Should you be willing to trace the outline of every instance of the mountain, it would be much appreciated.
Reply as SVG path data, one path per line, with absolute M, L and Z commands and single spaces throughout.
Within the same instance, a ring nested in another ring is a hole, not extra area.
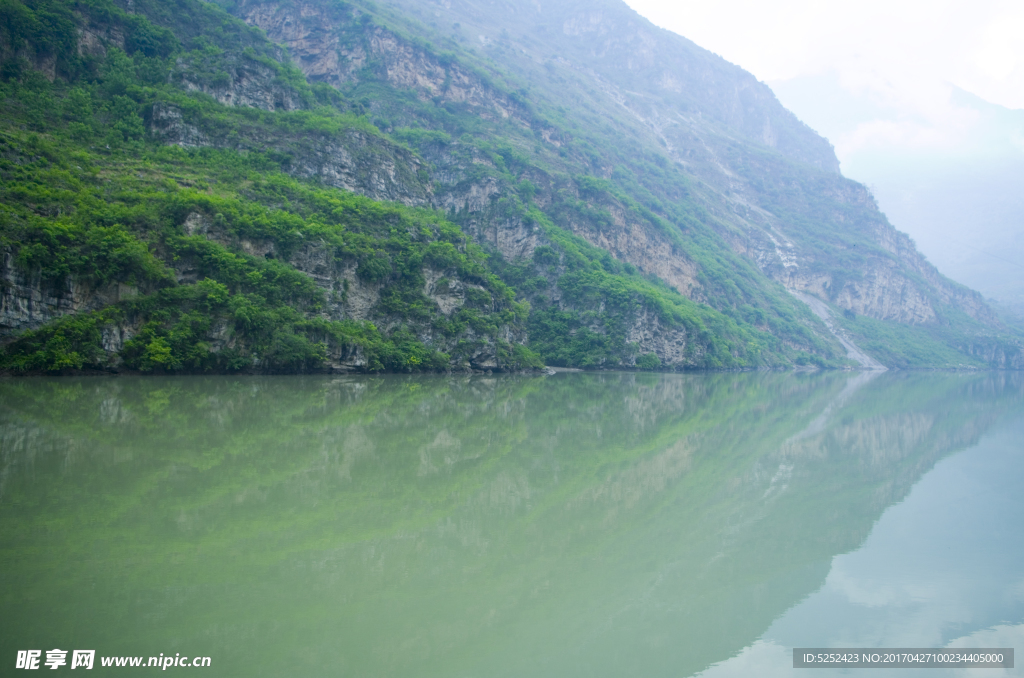
M 980 295 L 941 276 L 883 216 L 866 188 L 841 176 L 830 145 L 782 107 L 765 84 L 679 36 L 657 29 L 620 3 L 462 2 L 226 2 L 221 6 L 192 0 L 84 0 L 76 2 L 2 0 L 0 30 L 3 89 L 0 329 L 6 341 L 0 366 L 13 373 L 80 370 L 237 371 L 520 369 L 548 365 L 658 369 L 873 365 L 908 367 L 1024 367 L 1021 339 L 1003 327 Z
M 912 236 L 919 250 L 946 275 L 981 292 L 1008 321 L 1024 319 L 1024 198 L 1018 189 L 1024 182 L 1024 110 L 1012 110 L 986 101 L 955 86 L 950 86 L 945 110 L 969 121 L 954 135 L 946 134 L 941 145 L 925 146 L 871 142 L 860 139 L 843 160 L 844 172 L 869 186 L 891 223 Z M 873 126 L 906 124 L 903 112 L 877 104 L 864 92 L 854 94 L 843 88 L 838 72 L 829 73 L 770 83 L 779 98 L 808 124 L 838 142 L 855 140 Z

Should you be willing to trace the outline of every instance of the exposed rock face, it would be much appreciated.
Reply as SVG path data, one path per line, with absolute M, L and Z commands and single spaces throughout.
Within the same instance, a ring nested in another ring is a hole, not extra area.
M 179 58 L 174 71 L 171 75 L 171 80 L 182 85 L 186 91 L 206 93 L 224 105 L 252 107 L 270 111 L 281 110 L 288 111 L 307 108 L 307 104 L 297 98 L 292 89 L 275 82 L 278 75 L 274 68 L 244 55 L 227 55 L 227 69 L 222 76 L 212 81 L 197 76 L 197 65 L 184 58 Z
M 388 333 L 404 322 L 389 315 L 380 305 L 381 293 L 389 281 L 366 282 L 357 275 L 357 262 L 350 260 L 337 260 L 329 247 L 309 242 L 291 255 L 287 262 L 307 275 L 326 293 L 327 303 L 322 314 L 326 319 L 368 321 Z M 423 344 L 449 354 L 458 346 L 469 346 L 469 366 L 478 370 L 498 369 L 497 347 L 489 337 L 478 334 L 471 327 L 456 336 L 444 336 L 427 323 L 412 327 Z M 460 279 L 456 271 L 441 271 L 425 266 L 422 272 L 425 280 L 423 291 L 425 299 L 435 304 L 437 313 L 450 317 L 466 304 L 467 291 L 474 290 L 489 295 L 483 287 Z M 275 252 L 271 242 L 239 239 L 218 228 L 203 214 L 191 213 L 184 222 L 185 231 L 191 235 L 200 235 L 230 248 L 240 250 L 252 256 L 266 256 Z M 327 363 L 334 370 L 354 370 L 365 366 L 365 356 L 355 348 L 333 347 Z M 526 343 L 525 331 L 510 325 L 499 327 L 499 338 L 510 343 Z M 185 283 L 195 282 L 197 276 L 189 261 L 180 261 L 175 263 L 178 280 Z
M 200 130 L 198 126 L 186 122 L 180 109 L 176 106 L 163 102 L 158 102 L 153 105 L 149 119 L 149 130 L 151 134 L 169 144 L 177 145 L 186 148 L 196 148 L 214 145 L 207 134 Z
M 882 262 L 867 272 L 861 280 L 843 282 L 838 290 L 833 292 L 834 276 L 826 273 L 818 274 L 807 272 L 795 267 L 788 269 L 789 275 L 779 280 L 790 290 L 809 293 L 822 300 L 830 301 L 843 308 L 868 317 L 910 324 L 919 324 L 934 321 L 937 316 L 928 298 L 890 262 Z
M 546 242 L 539 228 L 516 217 L 510 217 L 493 208 L 493 202 L 513 189 L 492 176 L 476 180 L 470 179 L 474 166 L 494 167 L 491 162 L 456 143 L 443 147 L 433 147 L 426 157 L 434 166 L 435 187 L 434 204 L 453 216 L 467 232 L 480 242 L 493 246 L 506 260 L 513 261 L 531 258 L 535 247 Z M 598 204 L 587 201 L 591 207 L 609 212 L 613 223 L 612 228 L 605 228 L 584 219 L 561 220 L 558 224 L 595 246 L 608 250 L 620 260 L 632 264 L 642 272 L 659 277 L 688 298 L 701 299 L 700 285 L 697 280 L 698 268 L 685 254 L 675 248 L 666 235 L 650 223 L 638 218 L 614 200 Z M 547 173 L 533 168 L 527 178 L 539 188 L 535 203 L 543 209 L 550 207 L 555 191 L 564 190 L 577 199 L 581 198 L 578 188 L 572 181 L 557 181 Z
M 295 63 L 311 81 L 324 82 L 336 85 L 347 80 L 357 70 L 365 64 L 365 54 L 355 50 L 342 48 L 332 28 L 339 10 L 309 3 L 279 7 L 273 4 L 249 4 L 240 10 L 240 15 L 250 24 L 266 29 L 273 25 L 277 38 L 270 38 L 280 44 L 286 45 Z
M 801 275 L 797 268 L 788 277 L 781 280 L 790 289 L 810 292 L 843 308 L 868 317 L 908 324 L 922 324 L 936 321 L 937 316 L 930 292 L 946 303 L 987 324 L 997 325 L 999 321 L 978 293 L 966 289 L 939 277 L 931 286 L 925 287 L 906 274 L 906 270 L 892 261 L 878 260 L 868 267 L 862 279 L 846 281 L 836 291 L 834 277 L 827 275 Z
M 792 294 L 808 305 L 817 316 L 822 319 L 828 329 L 840 342 L 847 351 L 847 358 L 860 364 L 862 368 L 870 370 L 886 370 L 885 366 L 866 354 L 834 323 L 831 310 L 828 305 L 812 295 L 793 290 Z
M 63 316 L 96 310 L 124 299 L 132 298 L 138 295 L 137 287 L 116 283 L 100 289 L 93 289 L 68 277 L 60 287 L 53 287 L 44 283 L 38 274 L 27 274 L 18 268 L 10 251 L 4 251 L 0 276 L 0 339 L 34 329 Z
M 701 134 L 723 132 L 775 150 L 792 159 L 838 175 L 839 165 L 830 144 L 781 106 L 771 90 L 752 75 L 682 37 L 655 26 L 622 3 L 611 0 L 542 0 L 496 3 L 473 0 L 446 0 L 429 4 L 433 21 L 446 26 L 458 21 L 462 32 L 487 45 L 492 41 L 514 44 L 515 49 L 502 52 L 502 58 L 526 64 L 552 59 L 579 72 L 590 85 L 606 91 L 621 106 L 644 118 Z M 395 2 L 412 16 L 422 15 L 423 0 L 399 0 Z
M 20 335 L 66 316 L 96 311 L 115 303 L 138 296 L 139 289 L 119 282 L 96 289 L 69 277 L 58 287 L 46 284 L 38 274 L 27 274 L 16 266 L 9 251 L 5 251 L 0 269 L 0 345 L 12 340 Z M 116 368 L 121 362 L 115 356 L 138 331 L 138 326 L 129 319 L 116 323 L 109 323 L 102 328 L 101 345 L 109 357 L 108 363 Z
M 358 81 L 362 69 L 374 64 L 376 78 L 382 76 L 391 86 L 413 90 L 423 99 L 431 98 L 437 103 L 458 103 L 469 107 L 483 118 L 508 118 L 536 126 L 543 142 L 557 147 L 559 134 L 535 121 L 527 121 L 515 103 L 454 63 L 444 63 L 424 50 L 386 30 L 361 20 L 358 10 L 329 9 L 304 2 L 287 6 L 249 1 L 234 10 L 249 23 L 265 30 L 271 39 L 285 46 L 307 78 L 339 86 Z M 425 157 L 435 167 L 433 205 L 444 210 L 479 242 L 493 246 L 507 261 L 528 260 L 537 246 L 546 241 L 540 228 L 496 205 L 512 188 L 493 176 L 480 176 L 479 167 L 493 167 L 490 159 L 456 143 L 431 147 Z M 652 223 L 635 217 L 619 204 L 591 205 L 610 214 L 612 223 L 608 228 L 574 217 L 557 224 L 648 274 L 659 277 L 687 297 L 703 300 L 698 266 Z M 661 327 L 654 314 L 645 311 L 633 319 L 628 341 L 635 342 L 640 353 L 656 353 L 665 365 L 692 365 L 693 357 L 686 357 L 686 332 Z M 557 182 L 535 168 L 528 176 L 540 188 L 536 202 L 542 209 L 549 204 Z M 783 118 L 792 116 L 774 101 L 770 91 L 745 74 L 753 91 L 767 97 Z M 769 131 L 767 144 L 776 145 L 779 125 L 768 120 L 758 124 Z M 807 129 L 808 136 L 821 142 L 830 170 L 835 163 L 830 147 Z M 549 290 L 551 299 L 561 305 L 558 289 Z M 579 196 L 575 185 L 557 186 Z M 585 30 L 581 24 L 569 24 L 569 32 Z M 438 300 L 439 309 L 450 302 Z
M 370 320 L 380 321 L 381 317 L 376 308 L 380 298 L 382 283 L 367 283 L 361 280 L 356 273 L 357 266 L 355 261 L 336 262 L 326 248 L 307 244 L 290 258 L 289 263 L 312 278 L 316 284 L 328 293 L 328 304 L 325 314 L 332 320 L 352 319 L 361 321 Z
M 423 165 L 409 152 L 357 130 L 349 130 L 340 136 L 312 140 L 292 162 L 289 168 L 290 173 L 301 178 L 317 178 L 327 185 L 355 192 L 377 200 L 393 201 L 413 206 L 427 205 L 430 201 L 430 186 L 416 178 Z
M 261 128 L 258 124 L 239 121 L 231 133 L 202 119 L 200 115 L 184 111 L 169 102 L 156 102 L 147 114 L 149 133 L 165 142 L 188 148 L 211 147 L 264 151 L 273 150 L 290 159 L 284 168 L 287 172 L 299 178 L 316 178 L 326 185 L 358 193 L 377 200 L 398 202 L 412 206 L 430 205 L 432 189 L 420 160 L 406 149 L 377 134 L 355 127 L 344 129 L 338 134 L 313 130 L 299 132 Z M 272 62 L 266 63 L 246 53 L 218 55 L 217 74 L 211 76 L 202 56 L 179 57 L 170 79 L 189 91 L 207 94 L 226 106 L 256 108 L 269 111 L 297 111 L 311 106 L 295 89 L 280 81 L 279 69 Z M 99 49 L 113 40 L 94 36 L 85 42 L 87 49 Z
M 436 98 L 442 102 L 468 105 L 484 117 L 512 118 L 525 123 L 527 116 L 521 106 L 502 93 L 490 87 L 475 74 L 452 62 L 447 63 L 385 29 L 360 23 L 358 10 L 300 2 L 284 5 L 249 1 L 235 11 L 249 23 L 263 29 L 272 40 L 287 47 L 296 64 L 311 81 L 340 86 L 358 79 L 360 70 L 370 64 L 381 71 L 388 83 L 395 87 L 412 89 L 424 99 Z
M 273 149 L 292 157 L 285 169 L 292 175 L 301 178 L 317 178 L 326 185 L 358 193 L 374 199 L 397 202 L 412 206 L 428 205 L 431 199 L 431 188 L 419 175 L 423 164 L 413 154 L 381 137 L 356 129 L 348 129 L 337 135 L 314 133 L 302 137 L 272 134 L 258 128 L 242 128 L 237 137 L 215 136 L 201 122 L 189 119 L 177 106 L 164 102 L 153 104 L 149 118 L 149 129 L 151 134 L 167 143 L 189 148 L 202 147 Z
M 736 225 L 734 229 L 720 231 L 734 251 L 754 261 L 762 272 L 792 291 L 808 293 L 837 306 L 871 318 L 909 324 L 928 324 L 938 320 L 941 304 L 949 305 L 988 326 L 1000 327 L 998 319 L 979 294 L 942 276 L 917 250 L 912 240 L 889 224 L 866 187 L 841 177 L 822 177 L 815 188 L 826 194 L 833 204 L 809 215 L 820 223 L 819 231 L 807 233 L 805 225 L 795 224 L 758 205 L 759 196 L 736 176 L 728 177 L 705 158 L 691 164 L 709 186 L 728 194 L 729 211 L 716 209 L 710 201 L 705 205 L 719 220 Z M 779 170 L 770 164 L 763 170 L 767 180 Z M 835 235 L 823 236 L 821 231 L 834 227 Z M 852 232 L 866 241 L 846 237 L 844 231 Z M 854 270 L 842 260 L 855 262 Z M 813 196 L 805 195 L 800 198 L 810 202 Z
M 285 46 L 307 78 L 340 86 L 357 79 L 359 72 L 371 59 L 382 65 L 388 82 L 395 87 L 411 88 L 425 98 L 469 105 L 484 117 L 521 118 L 519 106 L 455 64 L 445 62 L 376 25 L 362 30 L 358 12 L 302 3 L 285 6 L 255 2 L 243 5 L 237 11 L 247 22 L 265 30 L 271 39 Z M 435 149 L 427 158 L 436 166 L 433 204 L 447 212 L 461 214 L 460 224 L 479 241 L 494 246 L 507 260 L 527 259 L 542 241 L 536 228 L 520 219 L 504 217 L 490 209 L 492 201 L 508 189 L 492 177 L 467 182 L 468 167 L 478 164 L 490 165 L 490 161 L 455 146 Z M 606 249 L 646 273 L 659 276 L 686 296 L 700 298 L 696 265 L 680 252 L 675 251 L 668 239 L 647 223 L 630 218 L 620 206 L 611 207 L 615 228 L 603 232 L 580 220 L 561 224 L 594 245 Z M 328 177 L 326 183 L 373 196 L 386 192 L 370 193 L 350 180 L 333 178 L 329 169 L 312 166 L 294 172 L 300 176 Z M 179 124 L 181 139 L 195 138 L 195 132 Z M 533 178 L 544 183 L 550 194 L 551 178 L 543 176 Z M 170 141 L 175 133 L 166 133 Z
M 435 204 L 444 209 L 466 232 L 479 242 L 492 246 L 507 262 L 529 260 L 539 245 L 549 244 L 541 228 L 516 216 L 510 216 L 494 205 L 510 188 L 493 176 L 474 181 L 468 178 L 474 165 L 491 166 L 489 161 L 454 145 L 427 155 L 436 168 Z M 590 206 L 609 211 L 613 222 L 612 228 L 603 228 L 584 219 L 560 220 L 559 225 L 594 245 L 609 251 L 619 259 L 632 264 L 643 273 L 658 276 L 686 297 L 701 299 L 696 266 L 681 252 L 677 252 L 668 238 L 651 224 L 636 218 L 615 202 Z M 680 368 L 699 363 L 701 353 L 688 354 L 688 338 L 685 329 L 664 327 L 651 309 L 643 309 L 630 318 L 626 341 L 637 344 L 637 356 L 653 352 L 664 365 Z M 533 170 L 528 178 L 538 186 L 537 205 L 543 208 L 549 206 L 556 190 L 565 189 L 578 198 L 579 194 L 573 182 L 557 182 L 545 173 Z M 554 280 L 550 279 L 549 297 L 563 310 L 568 309 Z M 435 299 L 443 309 L 446 301 Z M 593 331 L 601 333 L 602 327 L 591 327 Z
M 687 350 L 688 344 L 686 331 L 682 328 L 663 328 L 657 314 L 647 308 L 633 317 L 631 326 L 627 334 L 627 342 L 636 343 L 638 355 L 650 353 L 657 355 L 662 364 L 672 366 L 684 366 L 698 363 L 701 357 L 700 353 L 688 355 Z
M 676 250 L 666 236 L 655 229 L 652 225 L 633 218 L 620 205 L 608 205 L 608 212 L 612 215 L 613 228 L 595 229 L 592 225 L 576 222 L 569 222 L 572 232 L 582 237 L 591 244 L 609 251 L 620 260 L 636 266 L 641 272 L 659 277 L 677 290 L 682 295 L 696 300 L 701 300 L 700 285 L 697 279 L 698 267 L 682 252 Z
M 769 213 L 747 214 L 743 222 L 747 237 L 743 242 L 736 238 L 731 241 L 735 250 L 753 259 L 764 272 L 791 290 L 805 292 L 860 315 L 907 324 L 922 324 L 934 322 L 939 318 L 936 303 L 950 305 L 985 325 L 1000 326 L 998 319 L 979 294 L 946 278 L 918 252 L 912 240 L 894 228 L 877 212 L 870 194 L 861 186 L 842 180 L 854 186 L 853 190 L 833 193 L 833 197 L 853 207 L 868 208 L 868 232 L 877 250 L 858 251 L 856 247 L 838 243 L 828 250 L 818 250 L 786 235 L 786 227 L 776 226 L 779 220 Z M 853 275 L 838 273 L 820 262 L 823 258 L 837 259 L 845 255 L 859 258 L 858 269 Z
M 79 56 L 88 57 L 97 57 L 102 58 L 106 56 L 108 46 L 112 45 L 124 49 L 124 36 L 118 28 L 114 27 L 87 26 L 78 28 L 78 40 L 77 49 Z
M 372 61 L 392 86 L 411 89 L 425 99 L 466 105 L 482 117 L 528 123 L 519 105 L 455 63 L 445 63 L 426 51 L 377 26 L 364 27 L 356 13 L 304 3 L 287 7 L 253 2 L 240 10 L 248 22 L 265 30 L 271 38 L 285 46 L 307 78 L 340 86 L 358 79 L 360 70 Z M 490 159 L 456 143 L 436 148 L 427 158 L 436 169 L 433 194 L 409 195 L 407 177 L 399 176 L 403 164 L 420 170 L 419 161 L 410 154 L 391 164 L 371 156 L 369 166 L 352 158 L 350 139 L 325 138 L 293 155 L 289 172 L 299 177 L 316 177 L 327 184 L 377 198 L 419 205 L 428 202 L 450 214 L 474 239 L 492 246 L 508 261 L 529 260 L 537 246 L 547 242 L 537 225 L 495 209 L 495 201 L 510 189 L 493 176 L 473 179 L 473 166 L 493 167 Z M 635 219 L 618 204 L 599 206 L 611 212 L 615 227 L 604 230 L 585 220 L 569 220 L 561 226 L 649 274 L 658 276 L 687 296 L 700 298 L 696 266 L 650 223 Z M 355 274 L 355 265 L 332 271 L 322 255 L 304 250 L 291 263 L 314 278 L 330 295 L 328 315 L 336 319 L 371 320 L 387 329 L 388 321 L 376 312 L 381 286 L 364 284 Z M 188 88 L 200 89 L 227 105 L 250 105 L 270 110 L 291 108 L 274 100 L 269 67 L 242 63 L 230 71 L 230 80 L 213 88 L 190 82 L 189 65 L 181 63 L 177 75 Z M 628 340 L 637 344 L 640 353 L 656 353 L 665 365 L 688 365 L 686 331 L 661 327 L 654 313 L 645 311 L 633 319 Z M 181 112 L 166 104 L 157 104 L 151 117 L 151 130 L 167 142 L 188 146 L 224 146 L 227 141 L 210 138 L 201 125 L 190 122 Z M 446 316 L 465 304 L 465 286 L 461 281 L 430 271 L 424 292 Z M 533 179 L 541 185 L 540 205 L 554 190 L 554 180 L 539 172 Z M 486 369 L 497 364 L 492 351 L 473 356 L 472 366 Z M 427 331 L 419 338 L 443 351 L 450 348 Z M 549 144 L 558 145 L 557 135 L 540 123 L 540 136 Z M 555 300 L 561 302 L 557 289 L 550 290 Z M 521 342 L 527 338 L 509 335 L 510 339 Z
M 608 88 L 614 88 L 622 97 L 623 104 L 645 117 L 676 118 L 679 110 L 690 113 L 687 125 L 696 130 L 707 129 L 703 117 L 720 123 L 751 141 L 776 150 L 791 158 L 813 165 L 822 170 L 838 173 L 839 165 L 829 144 L 780 105 L 770 89 L 750 74 L 706 51 L 684 38 L 656 28 L 636 15 L 629 16 L 619 7 L 590 8 L 587 3 L 578 2 L 564 5 L 563 35 L 572 39 L 561 42 L 572 50 L 567 56 L 569 61 L 582 63 Z
M 468 210 L 461 220 L 464 231 L 471 235 L 479 242 L 491 245 L 507 260 L 514 261 L 530 258 L 537 246 L 546 242 L 535 225 L 525 223 L 522 219 L 492 214 L 490 210 Z
M 987 325 L 1000 325 L 998 318 L 979 293 L 944 277 L 923 255 L 918 252 L 912 239 L 907 235 L 885 224 L 889 228 L 880 228 L 877 236 L 879 244 L 897 257 L 904 268 L 924 279 L 941 302 L 957 307 L 969 316 Z
M 435 190 L 433 198 L 434 206 L 443 210 L 477 241 L 492 246 L 507 260 L 512 261 L 531 258 L 534 250 L 543 240 L 537 227 L 516 216 L 511 216 L 495 209 L 495 202 L 511 189 L 495 176 L 474 177 L 475 170 L 482 167 L 491 170 L 495 167 L 490 159 L 484 157 L 471 148 L 454 143 L 433 146 L 425 157 L 434 167 Z
M 241 5 L 236 11 L 251 24 L 263 28 L 271 39 L 285 46 L 307 78 L 341 86 L 358 80 L 360 70 L 372 62 L 390 85 L 415 90 L 421 98 L 467 105 L 484 118 L 511 118 L 527 124 L 517 105 L 453 63 L 441 63 L 436 57 L 381 28 L 361 22 L 357 11 L 334 10 L 305 3 L 283 6 L 257 2 Z M 502 196 L 513 189 L 494 176 L 479 177 L 478 167 L 494 168 L 490 159 L 456 143 L 432 146 L 425 157 L 435 167 L 433 205 L 444 210 L 479 242 L 490 245 L 509 261 L 529 259 L 536 247 L 547 242 L 540 228 L 495 206 Z M 584 219 L 569 219 L 558 224 L 647 274 L 659 277 L 687 297 L 703 300 L 697 265 L 652 224 L 633 216 L 620 204 L 591 205 L 610 213 L 613 225 L 605 229 Z M 694 364 L 694 356 L 688 356 L 686 331 L 661 327 L 654 312 L 644 311 L 631 320 L 628 341 L 637 343 L 639 354 L 655 353 L 665 366 Z M 572 182 L 564 186 L 535 168 L 528 177 L 539 187 L 538 206 L 547 207 L 556 188 L 565 189 L 580 197 Z M 544 142 L 558 146 L 557 134 L 536 122 Z M 441 310 L 455 302 L 441 298 L 435 300 Z M 550 289 L 552 300 L 561 305 L 560 292 Z
M 114 284 L 101 289 L 92 289 L 70 279 L 60 289 L 49 289 L 37 276 L 26 275 L 16 267 L 11 252 L 5 252 L 0 270 L 0 343 L 63 316 L 97 310 L 138 295 L 137 288 L 122 284 Z M 348 260 L 336 260 L 330 248 L 308 243 L 289 257 L 289 263 L 307 275 L 326 292 L 327 302 L 322 314 L 329 320 L 370 321 L 387 333 L 403 322 L 391 317 L 380 306 L 381 292 L 388 282 L 367 283 L 356 274 L 357 262 Z M 464 349 L 470 367 L 479 370 L 499 370 L 498 349 L 492 339 L 469 328 L 457 336 L 444 336 L 428 324 L 413 328 L 424 345 L 449 354 L 458 346 Z M 473 290 L 490 295 L 482 286 L 461 280 L 455 271 L 439 271 L 425 266 L 423 296 L 437 306 L 437 312 L 450 317 L 467 303 L 467 292 Z M 193 212 L 184 220 L 183 229 L 189 235 L 198 235 L 251 256 L 272 256 L 276 254 L 272 242 L 241 239 L 233 236 L 202 213 Z M 106 363 L 116 368 L 120 363 L 115 356 L 138 331 L 137 325 L 127 321 L 102 327 L 102 346 L 108 355 Z M 336 371 L 354 371 L 366 367 L 366 357 L 358 346 L 328 346 L 327 368 Z M 226 320 L 220 317 L 205 339 L 213 353 L 235 346 L 235 338 Z M 194 284 L 200 277 L 194 261 L 185 258 L 174 261 L 174 273 L 179 284 Z M 499 338 L 510 343 L 526 343 L 525 331 L 506 324 L 499 328 Z
M 465 293 L 467 286 L 457 279 L 453 280 L 448 278 L 442 271 L 437 271 L 427 267 L 424 271 L 425 283 L 423 294 L 436 303 L 442 314 L 448 317 L 452 316 L 458 309 L 465 305 Z M 477 286 L 478 289 L 484 289 Z
M 1010 370 L 1024 370 L 1024 344 L 1018 340 L 1001 341 L 983 337 L 978 337 L 959 348 L 965 352 L 983 361 L 987 364 L 997 369 Z

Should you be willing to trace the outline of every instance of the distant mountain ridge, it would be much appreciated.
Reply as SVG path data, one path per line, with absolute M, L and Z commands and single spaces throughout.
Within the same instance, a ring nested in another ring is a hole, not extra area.
M 1024 184 L 1024 110 L 1014 110 L 990 103 L 953 85 L 949 90 L 948 109 L 968 122 L 938 146 L 873 143 L 862 137 L 844 159 L 844 172 L 870 186 L 881 208 L 896 227 L 913 237 L 919 250 L 946 275 L 982 293 L 1010 318 L 1024 319 L 1024 215 L 1024 197 L 1018 188 Z M 857 139 L 863 127 L 896 121 L 900 112 L 871 104 L 866 92 L 859 95 L 844 89 L 836 72 L 772 83 L 780 98 L 810 124 L 841 144 L 844 137 Z
M 532 59 L 563 59 L 608 88 L 610 93 L 635 114 L 668 125 L 681 118 L 699 127 L 701 123 L 768 147 L 789 158 L 829 172 L 839 173 L 839 165 L 830 144 L 779 104 L 773 92 L 751 74 L 681 36 L 655 26 L 621 2 L 580 0 L 565 2 L 480 2 L 456 0 L 424 4 L 400 1 L 395 3 L 408 13 L 426 5 L 445 17 L 457 18 L 464 34 L 479 31 L 485 40 L 499 41 L 506 35 Z

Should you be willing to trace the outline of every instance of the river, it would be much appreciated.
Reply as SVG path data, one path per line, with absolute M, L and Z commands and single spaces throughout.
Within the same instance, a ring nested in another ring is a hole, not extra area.
M 1013 373 L 757 373 L 694 374 L 562 373 L 549 376 L 197 377 L 6 379 L 0 383 L 0 674 L 7 676 L 19 650 L 96 650 L 95 675 L 138 673 L 99 665 L 103 656 L 211 657 L 210 676 L 411 676 L 482 677 L 839 675 L 840 671 L 792 669 L 793 647 L 1024 647 L 1024 421 L 1024 375 Z M 963 671 L 919 670 L 917 675 L 967 676 Z M 986 669 L 983 676 L 1021 675 L 1021 670 Z

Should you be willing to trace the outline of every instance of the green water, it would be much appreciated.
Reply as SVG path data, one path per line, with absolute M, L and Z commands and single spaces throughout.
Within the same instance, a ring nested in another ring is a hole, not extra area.
M 0 381 L 0 675 L 13 675 L 17 650 L 96 649 L 96 675 L 153 674 L 154 668 L 101 668 L 100 656 L 209 655 L 209 676 L 635 676 L 750 675 L 751 666 L 790 676 L 790 647 L 915 640 L 933 646 L 1024 623 L 1023 501 L 1016 480 L 1024 482 L 1024 384 L 1020 374 L 818 374 L 774 373 L 658 375 L 568 373 L 545 377 L 319 377 L 22 379 Z M 909 546 L 921 534 L 947 534 L 958 519 L 971 548 Z M 933 592 L 873 599 L 869 592 L 927 579 L 935 571 Z M 962 594 L 955 614 L 941 606 L 952 589 Z

